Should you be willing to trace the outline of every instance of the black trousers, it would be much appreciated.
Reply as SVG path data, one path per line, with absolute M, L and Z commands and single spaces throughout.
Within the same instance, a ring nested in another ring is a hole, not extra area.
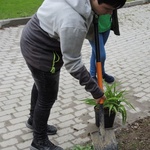
M 30 115 L 33 120 L 33 129 L 34 127 L 33 136 L 38 140 L 42 140 L 46 138 L 47 138 L 47 123 L 50 113 L 50 111 L 54 103 L 57 98 L 59 83 L 60 70 L 54 73 L 49 72 L 45 72 L 37 69 L 28 64 L 27 64 L 32 74 L 32 76 L 34 80 L 34 82 L 31 94 L 31 102 Z

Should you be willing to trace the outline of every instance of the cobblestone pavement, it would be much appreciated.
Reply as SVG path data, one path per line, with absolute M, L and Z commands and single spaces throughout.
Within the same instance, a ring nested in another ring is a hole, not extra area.
M 128 109 L 128 124 L 140 118 L 150 115 L 150 4 L 145 4 L 127 8 L 123 8 L 119 10 L 119 19 L 121 31 L 121 36 L 117 37 L 112 32 L 106 46 L 107 52 L 107 56 L 106 69 L 108 73 L 114 75 L 117 81 L 122 81 L 122 88 L 128 89 L 129 93 L 128 98 L 137 110 L 135 111 Z M 28 117 L 30 102 L 30 92 L 33 82 L 33 81 L 20 52 L 19 43 L 21 32 L 24 26 L 20 26 L 16 27 L 5 28 L 0 31 L 0 150 L 29 150 L 32 138 L 32 131 L 25 127 L 25 122 Z M 87 135 L 90 128 L 94 127 L 94 116 L 93 107 L 85 105 L 81 100 L 92 96 L 83 89 L 85 88 L 79 85 L 77 80 L 73 79 L 71 75 L 63 68 L 62 69 L 60 83 L 60 87 L 58 99 L 53 108 L 49 121 L 49 123 L 57 125 L 58 130 L 58 134 L 53 136 L 48 137 L 55 143 L 65 148 L 69 148 L 77 144 L 82 144 L 90 141 L 90 136 Z M 83 56 L 83 61 L 89 70 L 89 64 L 91 49 L 89 42 L 85 40 L 82 50 Z M 120 118 L 118 115 L 116 121 L 120 125 Z

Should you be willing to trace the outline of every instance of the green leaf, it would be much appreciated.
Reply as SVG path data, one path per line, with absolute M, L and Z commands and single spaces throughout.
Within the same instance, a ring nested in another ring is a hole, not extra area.
M 122 123 L 125 124 L 126 123 L 127 115 L 125 107 L 122 105 L 120 106 L 118 111 L 122 114 Z
M 96 100 L 87 98 L 87 99 L 82 100 L 80 101 L 84 101 L 86 104 L 95 106 L 96 104 L 97 106 Z

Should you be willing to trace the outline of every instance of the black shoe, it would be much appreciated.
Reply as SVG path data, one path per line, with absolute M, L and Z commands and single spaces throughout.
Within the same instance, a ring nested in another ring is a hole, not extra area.
M 30 150 L 62 150 L 64 149 L 60 147 L 55 145 L 47 138 L 44 140 L 37 140 L 33 139 L 32 144 L 31 142 Z
M 53 135 L 57 133 L 57 128 L 55 126 L 51 125 L 47 125 L 47 135 Z M 26 123 L 26 125 L 29 129 L 33 130 L 32 121 L 32 120 L 33 119 L 29 118 Z
M 103 76 L 103 78 L 107 83 L 111 83 L 114 82 L 115 78 L 114 80 L 114 77 L 109 75 L 105 73 Z

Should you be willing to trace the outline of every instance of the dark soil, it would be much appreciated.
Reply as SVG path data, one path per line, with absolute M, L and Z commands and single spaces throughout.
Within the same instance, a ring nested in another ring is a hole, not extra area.
M 117 131 L 116 132 L 116 136 L 118 143 L 119 150 L 150 150 L 150 116 L 139 120 L 135 122 L 130 125 L 127 126 L 127 128 L 120 129 Z

